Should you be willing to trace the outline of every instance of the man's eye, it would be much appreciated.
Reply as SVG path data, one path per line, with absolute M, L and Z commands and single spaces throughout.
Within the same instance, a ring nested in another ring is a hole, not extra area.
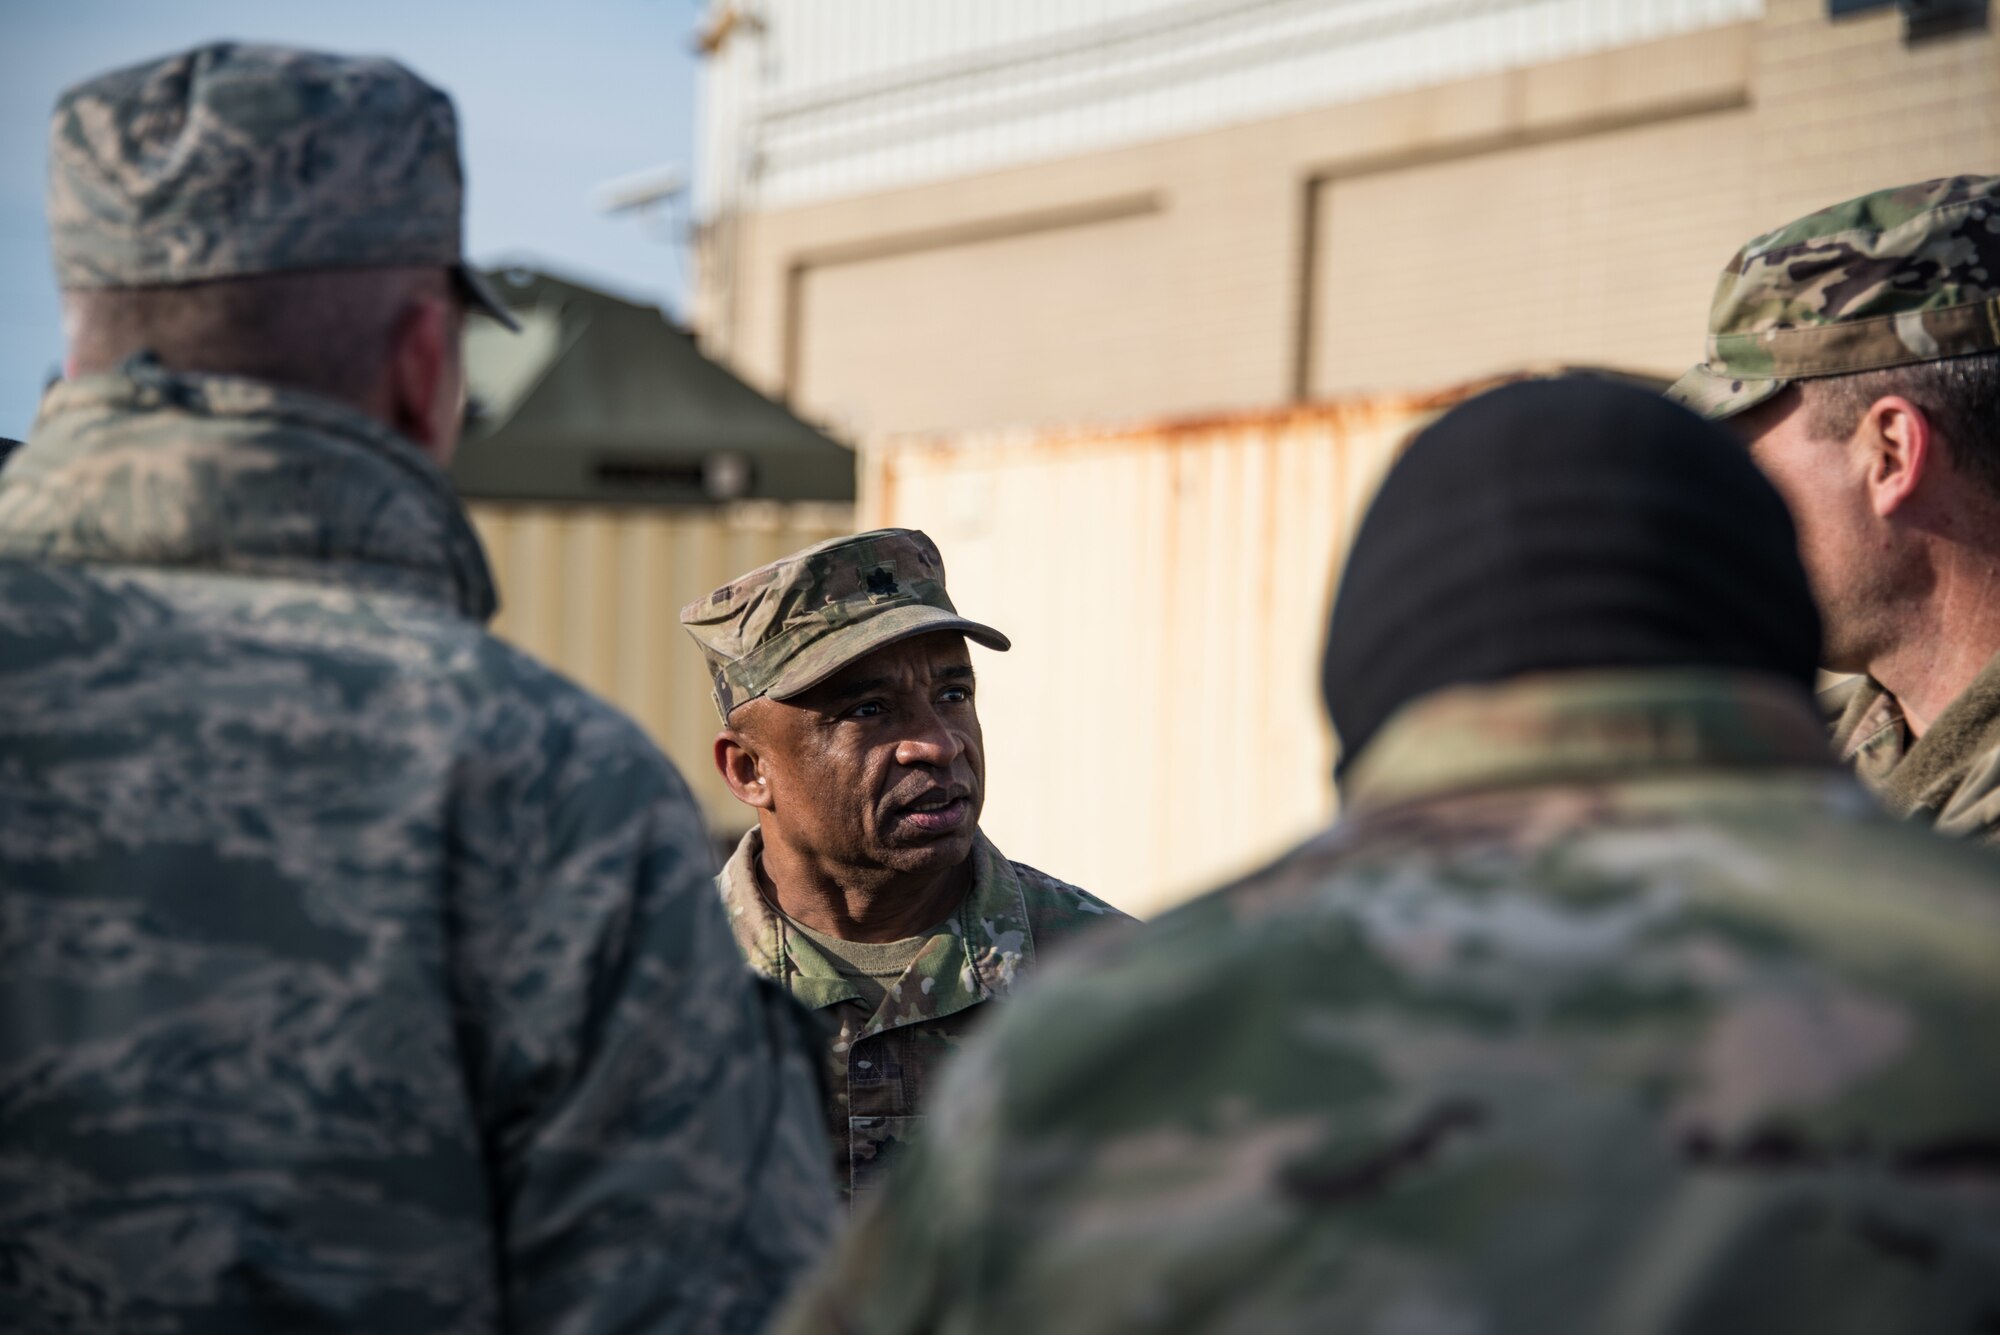
M 941 701 L 947 703 L 966 703 L 973 697 L 971 687 L 955 686 L 946 689 L 941 695 Z
M 887 709 L 880 701 L 867 701 L 852 708 L 849 712 L 849 717 L 860 718 L 869 718 L 881 716 Z

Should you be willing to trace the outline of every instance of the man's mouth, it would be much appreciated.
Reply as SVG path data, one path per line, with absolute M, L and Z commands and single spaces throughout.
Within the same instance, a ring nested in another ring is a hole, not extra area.
M 897 822 L 907 828 L 926 834 L 945 834 L 957 829 L 970 819 L 972 807 L 969 797 L 950 790 L 943 790 L 903 807 L 897 813 Z

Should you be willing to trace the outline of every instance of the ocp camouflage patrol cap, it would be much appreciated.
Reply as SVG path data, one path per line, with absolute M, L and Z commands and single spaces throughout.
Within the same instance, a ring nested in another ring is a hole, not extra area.
M 392 61 L 220 42 L 97 77 L 60 96 L 52 120 L 48 213 L 58 280 L 65 289 L 171 285 L 279 271 L 349 267 L 442 266 L 452 270 L 469 301 L 511 328 L 518 327 L 504 304 L 462 258 L 463 185 L 455 114 L 448 96 Z
M 1871 193 L 1813 214 L 1748 242 L 1723 270 L 1712 305 L 1706 358 L 1669 389 L 1669 397 L 1712 419 L 1726 418 L 1767 400 L 1795 379 L 1846 374 L 2000 349 L 2000 177 L 1961 175 Z
M 806 691 L 862 657 L 895 642 L 937 631 L 956 631 L 991 649 L 1006 651 L 1011 643 L 999 630 L 961 617 L 947 594 L 941 555 L 929 536 L 914 529 L 885 529 L 829 540 L 753 570 L 682 609 L 680 619 L 701 650 L 709 666 L 717 708 L 725 722 L 736 707 L 761 695 L 782 701 Z

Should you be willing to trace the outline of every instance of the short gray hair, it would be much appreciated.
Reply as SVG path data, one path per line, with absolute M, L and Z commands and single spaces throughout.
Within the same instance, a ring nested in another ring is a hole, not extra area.
M 289 271 L 176 285 L 65 290 L 63 297 L 71 357 L 79 373 L 108 371 L 141 349 L 152 351 L 171 369 L 243 376 L 304 389 L 348 404 L 365 405 L 383 384 L 395 329 L 413 301 L 427 294 L 452 292 L 447 270 L 439 266 Z

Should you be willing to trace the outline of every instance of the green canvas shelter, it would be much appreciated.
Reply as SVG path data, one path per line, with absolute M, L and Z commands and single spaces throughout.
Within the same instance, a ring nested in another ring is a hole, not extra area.
M 525 268 L 507 268 L 489 275 L 523 327 L 512 335 L 491 321 L 468 320 L 466 350 L 470 394 L 468 430 L 450 470 L 457 487 L 468 499 L 706 505 L 738 500 L 853 501 L 855 490 L 854 454 L 702 354 L 691 335 L 668 321 L 660 310 Z

